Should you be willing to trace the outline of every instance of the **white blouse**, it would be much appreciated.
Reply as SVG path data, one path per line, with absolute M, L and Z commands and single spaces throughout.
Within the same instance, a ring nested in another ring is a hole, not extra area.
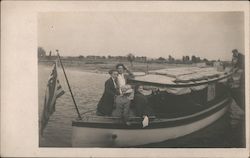
M 126 85 L 126 81 L 123 74 L 118 74 L 117 81 L 118 86 L 121 87 Z

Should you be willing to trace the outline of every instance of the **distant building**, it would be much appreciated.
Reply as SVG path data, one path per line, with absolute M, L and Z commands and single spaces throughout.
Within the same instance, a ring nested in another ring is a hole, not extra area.
M 135 61 L 146 62 L 147 60 L 148 59 L 144 56 L 138 57 L 140 56 L 136 56 Z
M 88 56 L 85 58 L 90 59 L 96 59 L 96 56 Z
M 89 55 L 85 57 L 88 59 L 93 59 L 91 60 L 100 59 L 105 59 L 107 57 L 103 56 L 97 56 Z
M 222 65 L 223 64 L 219 61 L 214 61 L 213 64 L 214 67 L 217 67 Z

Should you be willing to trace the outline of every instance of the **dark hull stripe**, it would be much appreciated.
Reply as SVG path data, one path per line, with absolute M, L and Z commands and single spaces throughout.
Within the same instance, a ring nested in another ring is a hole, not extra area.
M 193 117 L 186 118 L 184 119 L 170 120 L 166 119 L 161 121 L 154 122 L 153 120 L 150 122 L 148 127 L 144 128 L 142 128 L 141 122 L 136 123 L 128 126 L 126 124 L 122 123 L 106 123 L 92 122 L 74 121 L 72 122 L 72 126 L 81 127 L 97 128 L 114 129 L 154 129 L 161 128 L 174 127 L 178 126 L 192 123 L 198 121 L 211 115 L 226 107 L 231 100 L 231 99 L 226 98 L 228 99 L 223 103 L 215 108 L 200 114 L 201 115 L 196 115 Z

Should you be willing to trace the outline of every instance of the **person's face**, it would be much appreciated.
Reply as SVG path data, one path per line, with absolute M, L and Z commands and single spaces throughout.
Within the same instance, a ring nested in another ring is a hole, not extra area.
M 139 86 L 138 88 L 138 92 L 143 93 L 143 86 Z
M 118 66 L 117 70 L 119 74 L 121 74 L 125 71 L 124 70 L 123 66 Z
M 118 75 L 118 72 L 117 71 L 113 71 L 111 75 L 112 78 L 116 79 Z
M 237 56 L 238 54 L 237 50 L 236 52 L 235 50 L 233 53 L 233 56 Z

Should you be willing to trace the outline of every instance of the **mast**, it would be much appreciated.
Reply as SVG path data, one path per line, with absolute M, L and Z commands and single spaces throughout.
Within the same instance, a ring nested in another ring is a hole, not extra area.
M 82 119 L 79 111 L 78 107 L 74 98 L 74 96 L 71 89 L 68 79 L 66 73 L 64 69 L 64 67 L 61 61 L 60 54 L 59 56 L 59 52 L 60 51 L 56 50 L 58 58 L 59 58 L 59 61 L 62 67 L 63 72 L 68 86 L 72 99 L 77 113 L 78 114 L 78 118 L 81 119 Z

